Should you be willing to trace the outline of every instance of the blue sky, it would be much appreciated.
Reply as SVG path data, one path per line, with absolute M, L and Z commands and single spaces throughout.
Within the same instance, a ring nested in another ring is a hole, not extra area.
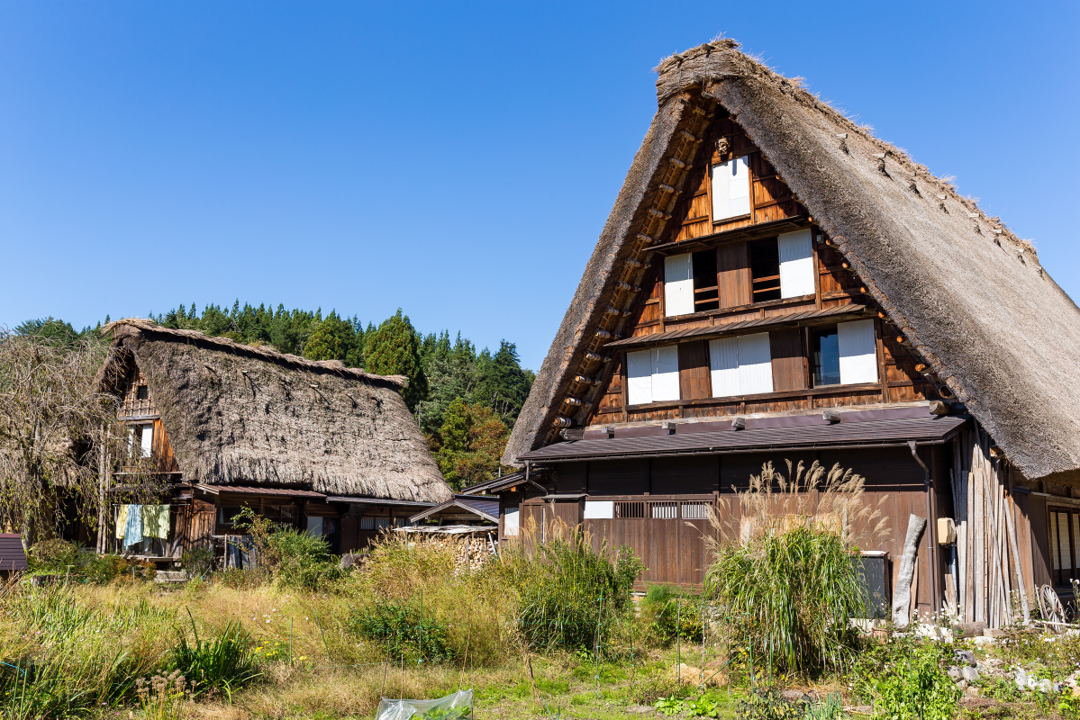
M 181 303 L 259 302 L 339 312 L 378 322 L 402 307 L 420 330 L 459 329 L 480 346 L 516 341 L 525 365 L 538 370 L 655 108 L 653 68 L 662 57 L 724 34 L 783 74 L 806 77 L 808 87 L 942 175 L 954 175 L 959 189 L 1035 244 L 1043 264 L 1068 294 L 1080 299 L 1080 254 L 1074 222 L 1080 141 L 1077 137 L 1080 3 L 546 3 L 449 3 L 261 2 L 0 2 L 0 325 L 51 314 L 79 327 L 103 319 L 165 311 Z

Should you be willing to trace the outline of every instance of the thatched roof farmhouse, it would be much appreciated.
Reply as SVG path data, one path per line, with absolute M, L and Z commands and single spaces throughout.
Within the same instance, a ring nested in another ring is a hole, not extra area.
M 126 319 L 107 325 L 113 341 L 99 380 L 106 390 L 122 397 L 121 418 L 137 432 L 157 470 L 170 474 L 182 497 L 218 506 L 290 502 L 297 507 L 285 514 L 302 526 L 305 515 L 342 520 L 342 550 L 356 544 L 355 533 L 394 523 L 392 507 L 401 507 L 400 518 L 453 497 L 400 393 L 407 379 L 374 375 L 333 361 L 318 362 L 191 331 L 164 328 L 146 320 Z M 220 514 L 210 535 L 219 534 L 229 519 Z
M 736 42 L 723 38 L 669 57 L 657 67 L 657 109 L 517 422 L 502 460 L 524 470 L 482 490 L 500 495 L 501 535 L 557 520 L 582 526 L 611 545 L 629 544 L 646 563 L 644 581 L 699 585 L 709 556 L 701 540 L 709 507 L 739 516 L 734 494 L 769 461 L 786 472 L 784 460 L 850 469 L 866 478 L 865 502 L 880 508 L 889 538 L 867 538 L 861 545 L 872 595 L 894 605 L 894 621 L 907 623 L 913 610 L 936 611 L 948 604 L 970 621 L 999 625 L 1021 609 L 1014 602 L 1048 583 L 1070 595 L 1069 580 L 1080 576 L 1080 503 L 1073 497 L 1080 482 L 1080 310 L 1043 268 L 1033 246 L 899 149 L 882 141 L 800 87 L 739 51 Z
M 1043 268 L 1033 247 L 904 152 L 881 140 L 800 87 L 798 81 L 781 76 L 739 51 L 736 42 L 724 38 L 667 58 L 657 67 L 657 112 L 637 154 L 511 437 L 503 462 L 518 463 L 521 456 L 554 440 L 555 422 L 575 376 L 581 374 L 596 331 L 621 332 L 606 308 L 627 306 L 634 301 L 618 285 L 628 260 L 639 255 L 642 229 L 651 219 L 650 208 L 665 209 L 676 200 L 663 190 L 675 156 L 691 127 L 700 122 L 701 100 L 717 104 L 733 118 L 839 250 L 893 324 L 932 369 L 933 377 L 970 410 L 1017 469 L 1030 479 L 1046 478 L 1080 484 L 1080 310 Z

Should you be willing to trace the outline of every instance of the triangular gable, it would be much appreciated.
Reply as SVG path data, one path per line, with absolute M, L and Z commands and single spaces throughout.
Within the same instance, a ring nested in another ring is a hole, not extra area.
M 1078 479 L 1080 472 L 1080 364 L 1075 361 L 1080 344 L 1080 311 L 1042 268 L 1032 248 L 899 150 L 875 138 L 789 81 L 737 51 L 735 42 L 722 39 L 668 59 L 658 68 L 658 111 L 633 164 L 571 304 L 514 429 L 503 461 L 514 462 L 522 453 L 555 441 L 562 398 L 603 373 L 603 345 L 617 335 L 620 318 L 609 310 L 629 307 L 625 289 L 647 263 L 648 247 L 660 237 L 689 174 L 710 112 L 719 107 L 731 113 L 841 252 L 876 301 L 937 375 L 983 424 L 1016 467 L 1030 478 Z

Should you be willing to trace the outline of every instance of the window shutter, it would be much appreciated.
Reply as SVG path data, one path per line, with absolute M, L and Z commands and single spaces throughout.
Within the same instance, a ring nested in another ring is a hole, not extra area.
M 870 383 L 878 381 L 875 332 L 873 319 L 838 324 L 838 338 L 840 361 L 840 376 L 842 384 Z
M 653 349 L 652 401 L 656 402 L 680 399 L 680 390 L 678 356 L 678 346 L 675 345 Z
M 503 532 L 504 536 L 517 536 L 519 533 L 519 508 L 508 508 L 503 515 Z
M 773 381 L 770 344 L 768 332 L 733 338 L 724 338 L 710 341 L 710 369 L 714 397 L 722 397 L 773 392 Z
M 786 298 L 814 294 L 815 289 L 811 229 L 779 234 L 778 241 L 780 268 L 781 297 Z
M 750 213 L 750 191 L 748 158 L 744 156 L 730 161 L 712 165 L 713 222 Z
M 738 338 L 723 338 L 710 341 L 710 368 L 713 397 L 722 397 L 740 395 L 740 389 L 738 367 Z
M 681 315 L 694 312 L 694 290 L 692 253 L 666 257 L 664 262 L 665 272 L 665 315 L 670 316 Z
M 652 373 L 653 363 L 651 350 L 627 353 L 628 387 L 628 403 L 632 405 L 647 404 L 653 402 L 652 391 Z
M 583 519 L 614 519 L 614 501 L 604 501 L 586 500 L 584 507 Z
M 773 393 L 773 382 L 769 333 L 759 333 L 753 335 L 739 336 L 738 341 L 739 382 L 742 394 Z
M 148 458 L 152 456 L 153 440 L 153 425 L 151 424 L 141 426 L 141 457 Z

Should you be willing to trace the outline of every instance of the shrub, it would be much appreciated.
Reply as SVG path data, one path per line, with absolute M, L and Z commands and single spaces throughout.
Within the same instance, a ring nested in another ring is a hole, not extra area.
M 870 647 L 859 658 L 853 669 L 856 693 L 875 704 L 874 717 L 890 720 L 948 720 L 955 715 L 961 693 L 947 673 L 946 668 L 952 658 L 952 650 L 949 646 L 937 645 L 931 642 L 917 642 L 908 638 L 894 638 L 888 642 Z
M 291 528 L 278 530 L 269 535 L 268 545 L 274 564 L 275 576 L 280 586 L 297 589 L 320 590 L 342 577 L 343 573 L 338 566 L 337 560 L 330 554 L 328 544 L 324 539 Z
M 200 638 L 192 620 L 194 643 L 189 644 L 186 636 L 182 634 L 169 652 L 169 665 L 171 669 L 178 671 L 186 678 L 190 686 L 192 695 L 198 695 L 219 690 L 223 691 L 230 697 L 234 690 L 246 684 L 258 676 L 251 640 L 238 624 L 228 623 L 223 632 L 204 640 Z
M 71 570 L 77 570 L 85 564 L 84 553 L 78 544 L 59 539 L 53 539 L 36 543 L 31 547 L 28 560 L 32 571 L 43 574 L 47 573 L 62 575 L 67 573 Z
M 701 642 L 703 630 L 702 615 L 704 604 L 700 596 L 692 594 L 685 594 L 669 585 L 652 585 L 647 589 L 645 597 L 640 605 L 641 617 L 655 637 L 665 644 L 674 642 L 677 636 L 687 641 Z
M 475 566 L 460 562 L 467 540 L 391 533 L 382 534 L 367 554 L 362 571 L 351 573 L 337 585 L 351 596 L 359 597 L 362 605 L 350 620 L 350 628 L 359 633 L 358 626 L 352 622 L 357 614 L 366 611 L 378 616 L 380 603 L 392 603 L 401 608 L 423 608 L 425 623 L 433 623 L 446 628 L 446 646 L 453 657 L 474 665 L 490 664 L 504 659 L 509 646 L 507 634 L 512 633 L 516 606 L 512 580 L 501 562 L 494 561 Z
M 804 713 L 804 703 L 785 699 L 779 689 L 775 687 L 764 687 L 753 689 L 736 703 L 733 716 L 738 720 L 801 720 Z
M 360 636 L 384 645 L 389 658 L 396 660 L 439 662 L 453 660 L 455 655 L 448 642 L 448 627 L 429 615 L 425 616 L 417 603 L 378 600 L 368 607 L 355 612 L 352 621 L 352 629 Z
M 191 548 L 184 551 L 181 557 L 181 565 L 187 572 L 190 578 L 200 577 L 204 578 L 208 576 L 213 572 L 215 565 L 215 555 L 213 550 L 209 545 L 204 545 Z
M 840 670 L 852 660 L 857 637 L 848 620 L 863 613 L 866 603 L 865 590 L 855 558 L 856 549 L 850 529 L 854 524 L 868 525 L 879 515 L 861 503 L 863 479 L 834 467 L 823 482 L 824 470 L 816 461 L 805 474 L 801 462 L 789 481 L 766 463 L 760 476 L 752 476 L 749 491 L 740 495 L 742 526 L 723 529 L 715 516 L 712 522 L 733 541 L 714 544 L 714 561 L 705 576 L 705 591 L 722 606 L 729 628 L 738 637 L 749 637 L 754 656 L 765 659 L 770 675 L 774 669 L 804 673 L 819 669 Z
M 523 638 L 532 647 L 562 646 L 568 649 L 589 649 L 610 636 L 613 627 L 625 613 L 631 601 L 630 593 L 635 580 L 643 566 L 629 548 L 619 547 L 614 563 L 608 559 L 605 545 L 596 553 L 585 534 L 573 531 L 563 538 L 550 539 L 547 543 L 537 546 L 532 557 L 519 548 L 511 567 L 511 575 L 519 595 L 518 628 Z

